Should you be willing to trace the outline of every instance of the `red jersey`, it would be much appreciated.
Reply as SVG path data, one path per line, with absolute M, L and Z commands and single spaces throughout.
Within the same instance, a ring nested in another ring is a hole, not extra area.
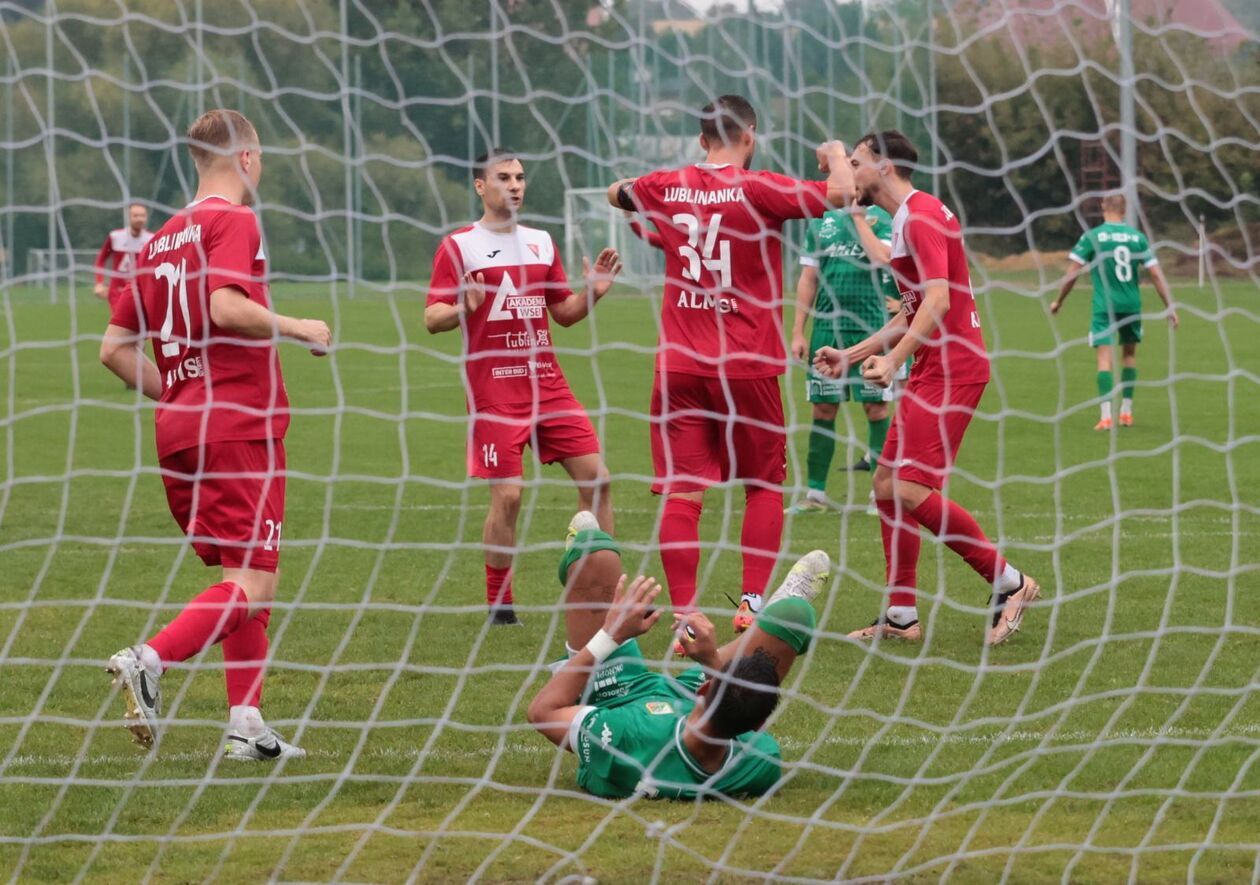
M 941 279 L 949 281 L 949 307 L 933 335 L 917 349 L 911 379 L 954 384 L 984 383 L 990 379 L 990 368 L 974 298 L 960 225 L 954 213 L 933 195 L 914 190 L 899 208 L 893 219 L 890 266 L 901 294 L 903 313 L 912 321 L 921 299 L 923 281 Z
M 152 337 L 155 360 L 161 376 L 162 392 L 156 412 L 156 440 L 159 457 L 211 442 L 282 439 L 289 423 L 289 404 L 274 341 L 244 339 L 215 325 L 210 316 L 209 293 L 227 286 L 239 288 L 251 300 L 270 309 L 265 257 L 256 215 L 249 209 L 213 195 L 188 206 L 165 224 L 139 256 L 133 297 L 118 298 L 112 307 L 111 323 Z
M 154 234 L 147 230 L 143 230 L 137 235 L 132 234 L 131 229 L 127 227 L 113 230 L 108 234 L 94 262 L 96 283 L 102 283 L 108 278 L 109 282 L 108 297 L 111 302 L 120 294 L 125 291 L 134 275 L 137 256 L 152 238 Z
M 657 226 L 667 260 L 657 370 L 713 377 L 754 378 L 781 375 L 786 365 L 783 341 L 781 231 L 786 220 L 820 216 L 828 210 L 826 181 L 800 181 L 767 171 L 750 171 L 727 165 L 698 164 L 679 169 L 657 171 L 637 179 L 631 187 L 635 204 Z
M 465 315 L 465 368 L 470 409 L 474 411 L 535 404 L 572 395 L 553 350 L 547 306 L 568 298 L 571 293 L 561 258 L 548 232 L 519 225 L 511 232 L 495 232 L 476 223 L 444 237 L 435 255 L 427 304 L 456 304 L 464 273 L 483 274 L 487 297 L 476 311 Z

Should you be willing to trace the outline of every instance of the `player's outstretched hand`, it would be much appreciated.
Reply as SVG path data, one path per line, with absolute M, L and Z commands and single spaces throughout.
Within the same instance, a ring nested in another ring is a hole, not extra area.
M 324 356 L 331 347 L 331 330 L 324 321 L 312 319 L 300 319 L 298 323 L 298 338 L 310 346 L 311 353 L 316 356 Z
M 646 633 L 659 620 L 661 612 L 652 605 L 662 588 L 654 578 L 639 576 L 626 586 L 628 576 L 622 575 L 618 583 L 612 603 L 607 613 L 603 629 L 619 643 Z
M 883 388 L 890 387 L 896 374 L 897 368 L 890 356 L 877 354 L 868 357 L 862 365 L 862 375 L 865 380 Z
M 622 264 L 618 252 L 610 247 L 601 251 L 597 257 L 593 269 L 588 257 L 583 256 L 583 275 L 587 285 L 596 298 L 600 298 L 610 289 L 613 282 L 622 269 Z
M 806 360 L 808 353 L 808 344 L 805 339 L 803 334 L 794 332 L 792 337 L 791 346 L 791 353 L 794 359 L 800 361 Z
M 1061 308 L 1061 301 L 1057 299 L 1052 301 L 1049 307 L 1050 313 L 1053 315 L 1057 314 Z
M 845 352 L 832 347 L 824 346 L 815 353 L 813 364 L 814 368 L 819 374 L 829 378 L 840 378 L 848 371 L 848 359 Z
M 484 273 L 478 273 L 466 272 L 463 277 L 460 295 L 466 313 L 474 313 L 485 302 L 486 292 Z
M 1169 307 L 1167 313 L 1171 329 L 1175 330 L 1179 328 L 1179 317 L 1175 309 L 1176 308 Z
M 704 666 L 714 668 L 718 659 L 718 651 L 716 639 L 716 629 L 712 623 L 702 612 L 689 612 L 687 613 L 674 613 L 674 632 L 686 655 Z

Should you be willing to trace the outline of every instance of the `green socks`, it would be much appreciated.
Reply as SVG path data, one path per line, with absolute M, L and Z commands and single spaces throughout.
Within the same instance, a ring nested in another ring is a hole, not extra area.
M 1122 397 L 1127 400 L 1132 400 L 1137 376 L 1137 371 L 1136 367 L 1130 368 L 1124 367 L 1121 374 L 1122 392 Z
M 811 604 L 804 599 L 793 597 L 776 601 L 765 607 L 757 616 L 757 625 L 761 630 L 786 642 L 798 654 L 802 654 L 809 648 L 816 622 L 815 613 Z
M 1097 380 L 1099 396 L 1105 399 L 1109 398 L 1112 394 L 1114 386 L 1114 377 L 1112 371 L 1101 371 L 1097 373 Z
M 807 460 L 808 488 L 820 491 L 825 490 L 828 473 L 835 449 L 835 419 L 829 421 L 814 419 L 809 438 Z
M 868 444 L 872 465 L 880 457 L 891 425 L 891 419 L 887 417 L 881 420 L 868 422 Z

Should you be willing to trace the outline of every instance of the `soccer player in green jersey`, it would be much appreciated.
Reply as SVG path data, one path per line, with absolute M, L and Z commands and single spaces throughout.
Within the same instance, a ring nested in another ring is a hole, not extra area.
M 1102 412 L 1094 430 L 1108 430 L 1112 427 L 1113 359 L 1113 340 L 1117 338 L 1122 348 L 1122 398 L 1119 419 L 1120 426 L 1132 426 L 1133 393 L 1137 377 L 1136 348 L 1142 339 L 1141 300 L 1139 281 L 1140 266 L 1147 268 L 1157 293 L 1165 305 L 1171 327 L 1175 330 L 1180 321 L 1173 307 L 1169 287 L 1144 234 L 1125 223 L 1126 198 L 1120 194 L 1110 194 L 1102 200 L 1104 223 L 1084 233 L 1069 254 L 1069 265 L 1057 299 L 1050 306 L 1051 313 L 1057 315 L 1083 268 L 1089 267 L 1093 286 L 1092 316 L 1089 340 L 1097 355 L 1097 380 Z
M 573 519 L 559 573 L 565 592 L 567 657 L 529 705 L 528 719 L 545 738 L 578 756 L 577 784 L 596 796 L 618 799 L 634 795 L 681 799 L 718 796 L 761 796 L 781 778 L 781 750 L 773 737 L 760 730 L 777 705 L 780 687 L 797 656 L 807 650 L 816 625 L 811 601 L 829 581 L 830 559 L 822 550 L 803 556 L 762 608 L 752 628 L 719 648 L 713 624 L 699 611 L 674 615 L 676 635 L 697 666 L 669 675 L 652 671 L 642 656 L 635 638 L 649 631 L 662 614 L 653 604 L 662 587 L 652 578 L 639 577 L 627 583 L 615 540 L 600 530 L 592 513 L 580 512 Z
M 808 360 L 807 397 L 812 406 L 812 422 L 807 459 L 807 496 L 787 509 L 792 514 L 824 511 L 831 508 L 824 490 L 836 442 L 835 425 L 839 403 L 852 400 L 862 403 L 868 424 L 868 453 L 850 469 L 869 470 L 882 449 L 890 426 L 889 407 L 894 387 L 881 388 L 863 379 L 859 365 L 852 366 L 845 378 L 831 379 L 813 370 L 813 357 L 822 346 L 844 349 L 867 339 L 889 321 L 887 298 L 899 299 L 898 289 L 887 270 L 893 219 L 880 206 L 859 207 L 855 204 L 848 211 L 834 210 L 809 223 L 800 262 L 803 268 L 798 282 L 791 350 L 795 360 Z M 804 321 L 813 313 L 812 337 L 806 342 Z M 898 377 L 905 378 L 904 365 Z

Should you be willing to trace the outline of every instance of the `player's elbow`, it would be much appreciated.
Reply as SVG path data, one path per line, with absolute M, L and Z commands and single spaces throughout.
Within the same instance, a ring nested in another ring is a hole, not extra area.
M 555 712 L 545 700 L 546 691 L 542 691 L 532 700 L 527 710 L 527 719 L 531 725 L 539 730 L 553 718 Z
M 437 334 L 449 330 L 452 326 L 444 311 L 436 308 L 427 308 L 424 313 L 424 321 L 426 330 L 430 334 Z

